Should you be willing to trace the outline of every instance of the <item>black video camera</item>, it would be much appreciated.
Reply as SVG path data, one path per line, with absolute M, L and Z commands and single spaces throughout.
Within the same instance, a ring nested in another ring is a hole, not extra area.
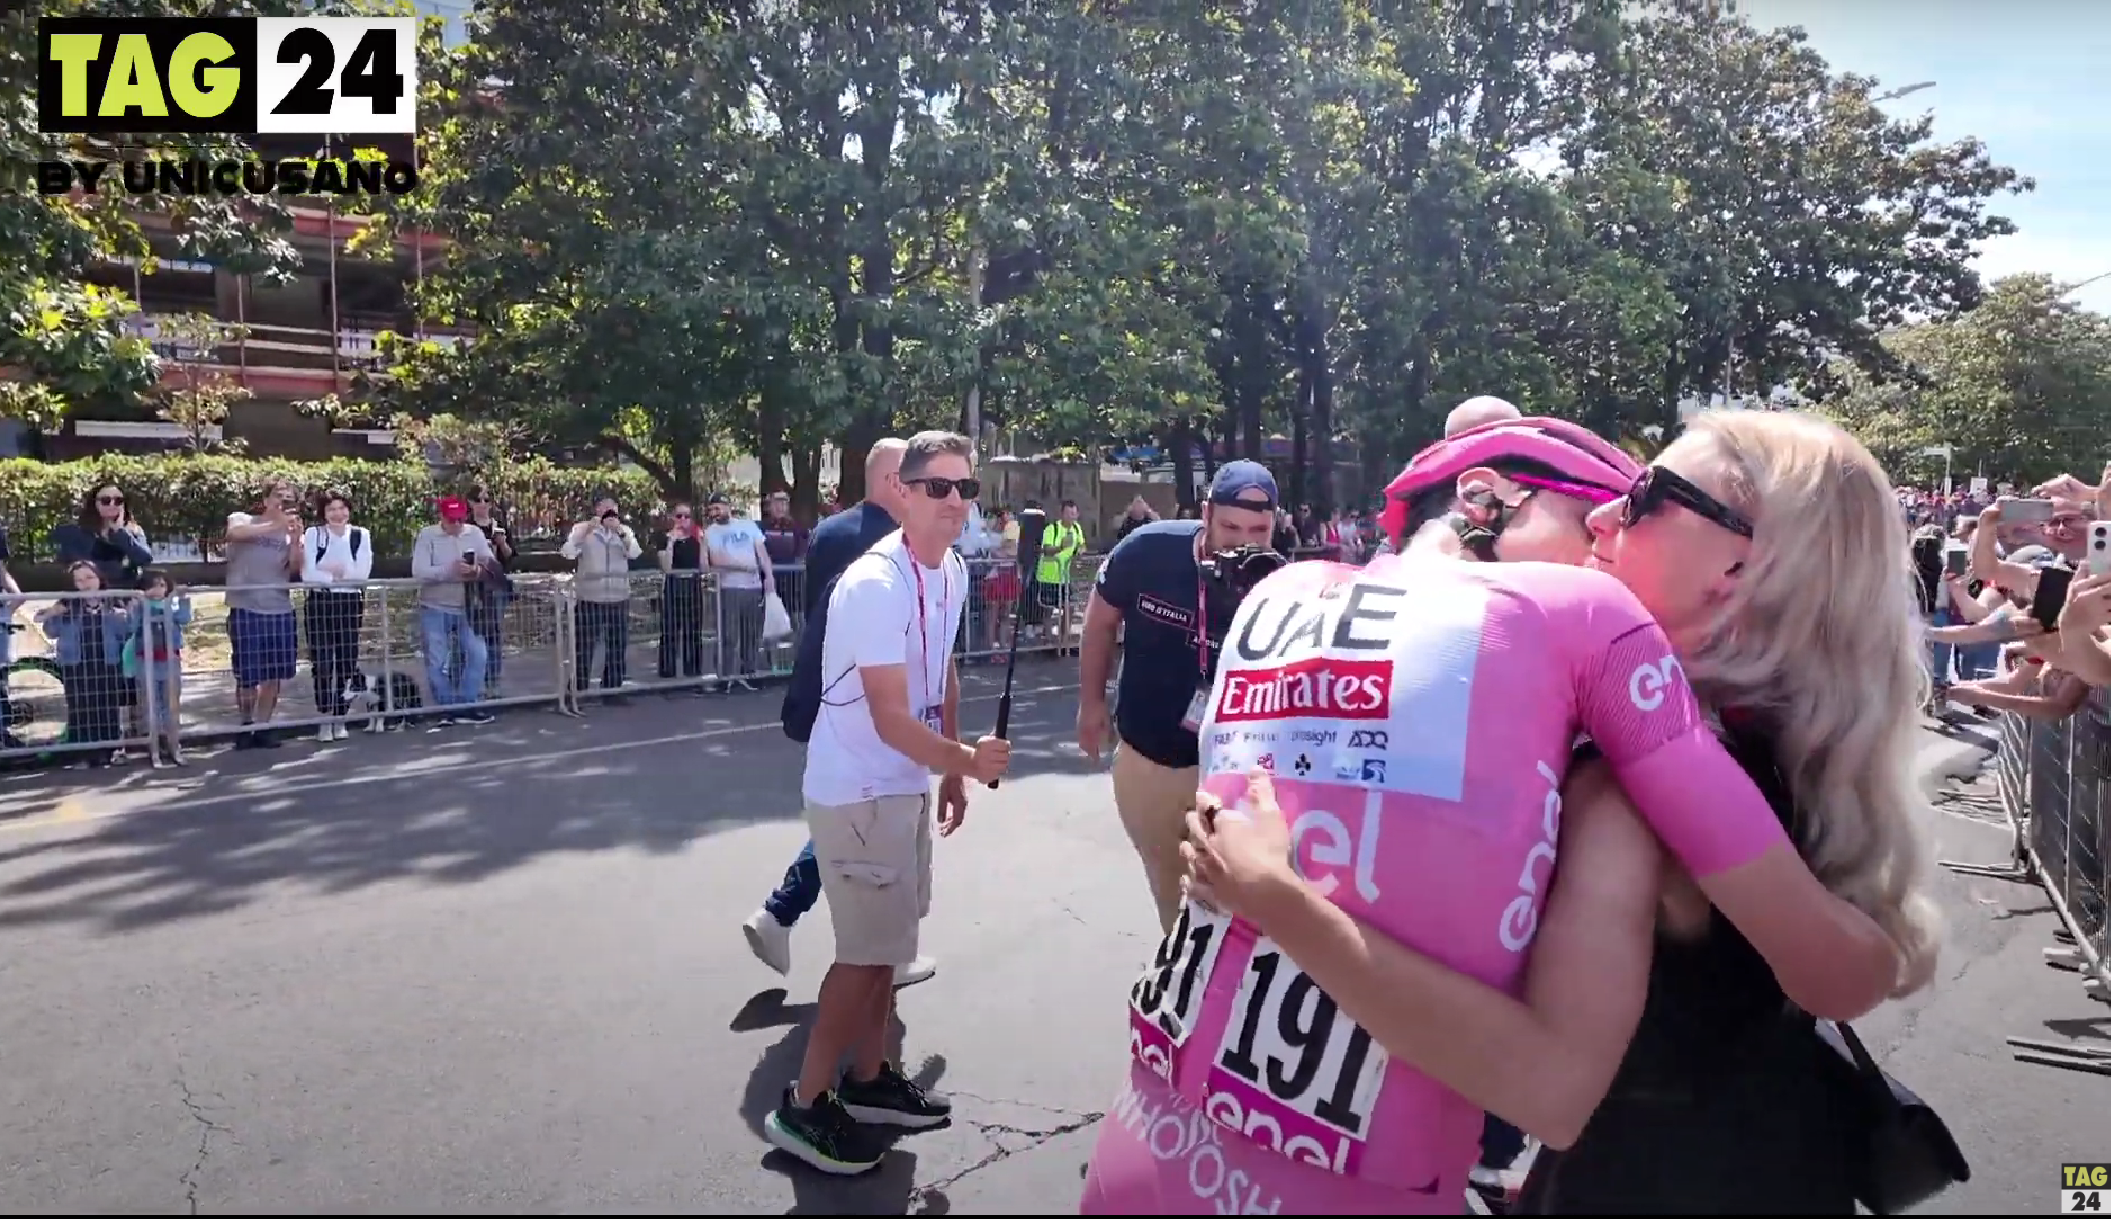
M 1273 549 L 1258 545 L 1247 545 L 1213 553 L 1199 560 L 1198 567 L 1204 577 L 1224 590 L 1229 601 L 1235 606 L 1264 578 L 1286 565 L 1288 560 Z

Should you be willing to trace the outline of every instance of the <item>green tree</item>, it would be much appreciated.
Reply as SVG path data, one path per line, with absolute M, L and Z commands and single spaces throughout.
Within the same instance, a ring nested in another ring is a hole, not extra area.
M 1596 242 L 1655 270 L 1675 298 L 1679 326 L 1658 371 L 1651 421 L 1674 430 L 1679 399 L 1722 389 L 1752 395 L 1784 383 L 1814 385 L 1837 358 L 1880 370 L 1889 356 L 1878 336 L 1916 317 L 1946 317 L 1977 303 L 1981 286 L 1969 260 L 1978 241 L 2014 231 L 2012 223 L 1985 210 L 1992 197 L 2032 186 L 2011 169 L 1995 164 L 1978 140 L 1932 143 L 1930 118 L 1891 120 L 1873 102 L 1876 80 L 1833 73 L 1799 28 L 1765 32 L 1705 5 L 1664 6 L 1628 22 L 1619 49 L 1576 77 L 1575 104 L 1585 118 L 1561 147 L 1570 171 L 1564 183 Z
M 1896 475 L 1926 481 L 1941 477 L 1942 458 L 1924 452 L 1941 445 L 1952 446 L 1952 469 L 1959 478 L 1982 470 L 1989 477 L 2028 484 L 2066 471 L 2094 480 L 2106 458 L 2104 437 L 2111 432 L 2111 319 L 2064 300 L 2066 286 L 2041 275 L 2019 275 L 1993 283 L 1978 307 L 1953 319 L 1903 327 L 1883 337 L 1896 374 L 1884 381 L 1849 369 L 1846 390 L 1825 409 L 1859 436 Z

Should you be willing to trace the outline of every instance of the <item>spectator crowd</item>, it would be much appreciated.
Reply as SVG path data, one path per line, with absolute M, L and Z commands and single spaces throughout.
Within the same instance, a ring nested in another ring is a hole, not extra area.
M 612 496 L 601 496 L 555 537 L 528 541 L 569 572 L 540 576 L 523 571 L 522 539 L 486 485 L 440 500 L 409 550 L 407 579 L 381 579 L 376 544 L 346 492 L 270 482 L 226 518 L 218 587 L 188 587 L 177 572 L 157 565 L 147 526 L 129 513 L 124 488 L 105 484 L 84 494 L 75 518 L 50 533 L 47 552 L 65 571 L 66 592 L 26 595 L 8 568 L 7 530 L 0 526 L 0 667 L 0 761 L 104 766 L 153 752 L 181 764 L 185 735 L 226 737 L 235 749 L 275 749 L 297 734 L 325 743 L 348 740 L 352 728 L 481 726 L 511 702 L 558 700 L 560 687 L 616 703 L 645 690 L 740 691 L 787 670 L 806 599 L 803 576 L 811 535 L 782 490 L 765 495 L 751 513 L 725 493 L 668 505 L 655 522 L 628 520 Z M 1000 652 L 1021 596 L 1022 648 L 1074 652 L 1095 555 L 1158 515 L 1140 494 L 1103 544 L 1078 502 L 973 505 L 954 547 L 971 575 L 960 650 L 970 664 Z M 1277 513 L 1276 546 L 1301 555 L 1367 557 L 1378 532 L 1369 512 L 1315 513 L 1309 508 Z M 1034 572 L 1019 571 L 1019 509 L 1042 509 L 1049 516 Z

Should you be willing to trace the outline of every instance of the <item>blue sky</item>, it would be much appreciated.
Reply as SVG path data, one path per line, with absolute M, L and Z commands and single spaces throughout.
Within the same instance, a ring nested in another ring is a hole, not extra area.
M 2037 180 L 2035 192 L 1997 199 L 1994 210 L 2015 220 L 2019 233 L 1986 244 L 1978 265 L 1987 278 L 2032 270 L 2074 282 L 2111 271 L 2111 5 L 2092 0 L 1833 0 L 1742 0 L 1737 11 L 1758 26 L 1801 25 L 1835 69 L 1876 76 L 1891 88 L 1931 79 L 1936 87 L 1885 104 L 1897 114 L 1933 112 L 1937 138 L 1978 137 L 1996 159 Z M 2111 278 L 2081 289 L 2072 300 L 2111 314 Z

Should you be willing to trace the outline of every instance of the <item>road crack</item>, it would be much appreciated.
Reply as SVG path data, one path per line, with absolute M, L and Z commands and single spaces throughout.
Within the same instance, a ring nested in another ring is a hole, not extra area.
M 184 1188 L 189 1215 L 200 1214 L 198 1199 L 199 1180 L 211 1151 L 215 1134 L 222 1135 L 232 1142 L 232 1130 L 214 1120 L 186 1082 L 180 1076 L 176 1081 L 181 1103 L 199 1128 L 197 1152 L 191 1165 L 181 1176 L 180 1182 Z
M 1050 1127 L 1028 1128 L 1007 1123 L 978 1121 L 971 1118 L 956 1118 L 957 1122 L 973 1129 L 991 1144 L 991 1151 L 965 1168 L 940 1179 L 917 1186 L 911 1190 L 907 1201 L 913 1206 L 919 1206 L 973 1175 L 1016 1156 L 1033 1151 L 1062 1136 L 1088 1128 L 1106 1117 L 1103 1111 L 1076 1111 L 1035 1103 L 987 1097 L 954 1090 L 952 1096 L 985 1104 L 1005 1105 L 1038 1110 L 1065 1119 Z M 1025 1142 L 1012 1146 L 999 1140 L 1001 1135 Z

